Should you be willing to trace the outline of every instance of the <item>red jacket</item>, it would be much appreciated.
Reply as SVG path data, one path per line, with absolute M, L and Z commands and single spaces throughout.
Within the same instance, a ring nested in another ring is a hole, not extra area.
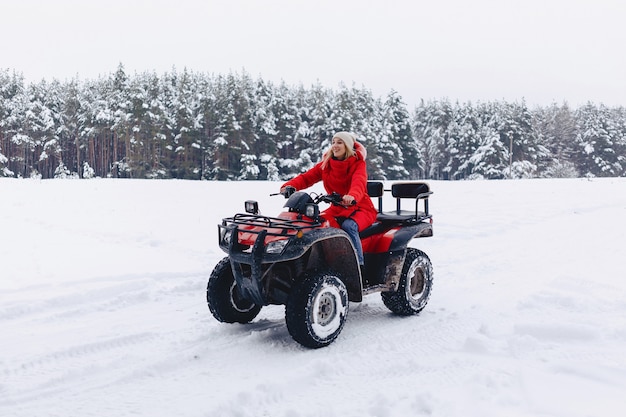
M 336 217 L 352 217 L 358 225 L 360 231 L 371 225 L 376 219 L 377 211 L 367 193 L 366 149 L 360 143 L 355 142 L 356 155 L 343 160 L 330 158 L 326 167 L 322 170 L 322 161 L 307 171 L 286 182 L 281 188 L 287 186 L 292 186 L 299 190 L 305 189 L 321 181 L 327 193 L 336 192 L 342 196 L 349 195 L 355 197 L 356 205 L 349 207 L 331 205 L 323 212 L 323 216 L 335 227 L 339 227 Z

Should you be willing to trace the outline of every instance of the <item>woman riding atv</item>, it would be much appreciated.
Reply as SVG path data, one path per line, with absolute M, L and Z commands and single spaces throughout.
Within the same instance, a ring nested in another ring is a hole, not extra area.
M 376 219 L 377 211 L 367 193 L 366 147 L 357 142 L 355 136 L 347 131 L 338 132 L 333 136 L 331 146 L 323 155 L 322 160 L 309 170 L 284 183 L 281 188 L 281 194 L 289 185 L 297 190 L 305 189 L 321 181 L 328 195 L 335 192 L 342 196 L 342 205 L 330 205 L 322 214 L 325 219 L 334 227 L 341 227 L 349 236 L 357 252 L 359 266 L 363 267 L 364 262 L 362 246 L 358 233 L 371 225 Z

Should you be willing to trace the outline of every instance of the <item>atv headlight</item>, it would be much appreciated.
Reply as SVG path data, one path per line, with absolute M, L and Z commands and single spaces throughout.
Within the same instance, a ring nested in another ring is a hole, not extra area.
M 248 200 L 246 201 L 245 202 L 245 211 L 248 213 L 254 214 L 258 214 L 259 213 L 258 202 L 253 200 Z
M 271 242 L 267 245 L 265 251 L 269 254 L 278 254 L 282 252 L 285 247 L 288 243 L 288 239 L 282 239 L 284 240 L 279 240 Z
M 305 207 L 305 215 L 310 218 L 315 219 L 319 216 L 319 206 L 316 204 L 307 204 Z

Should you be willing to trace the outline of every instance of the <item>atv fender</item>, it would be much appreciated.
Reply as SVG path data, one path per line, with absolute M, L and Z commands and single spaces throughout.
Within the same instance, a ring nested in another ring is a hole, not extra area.
M 384 274 L 386 287 L 391 291 L 397 291 L 406 255 L 407 248 L 411 240 L 415 238 L 432 236 L 433 232 L 431 223 L 419 223 L 411 226 L 406 226 L 398 230 L 394 235 L 389 248 L 389 256 Z
M 265 253 L 264 239 L 266 235 L 265 231 L 261 231 L 255 243 L 250 251 L 242 251 L 238 250 L 234 239 L 230 242 L 228 252 L 234 277 L 244 296 L 258 304 L 264 305 L 268 302 L 263 295 L 263 289 L 260 284 L 263 271 L 262 264 L 277 264 L 302 259 L 306 260 L 305 269 L 310 270 L 328 269 L 336 272 L 347 288 L 350 301 L 362 301 L 362 284 L 356 251 L 346 232 L 338 228 L 329 227 L 314 229 L 297 237 L 292 237 L 290 242 L 281 254 L 269 255 Z M 251 273 L 251 278 L 245 279 L 240 264 L 250 265 Z
M 423 222 L 408 226 L 404 226 L 395 233 L 389 247 L 389 251 L 396 251 L 407 247 L 411 240 L 415 238 L 425 237 L 429 237 L 433 235 L 432 224 Z
M 306 268 L 312 270 L 328 269 L 336 272 L 345 285 L 348 292 L 349 301 L 362 302 L 362 284 L 356 251 L 347 233 L 341 229 L 335 228 L 320 228 L 307 233 L 286 251 L 294 259 L 301 257 L 306 254 L 307 263 Z

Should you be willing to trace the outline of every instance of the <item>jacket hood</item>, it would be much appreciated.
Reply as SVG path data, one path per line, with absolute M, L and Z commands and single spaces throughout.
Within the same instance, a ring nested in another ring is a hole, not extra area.
M 356 153 L 361 159 L 366 160 L 367 155 L 367 151 L 365 147 L 366 146 L 364 146 L 358 142 L 355 141 L 354 148 Z

